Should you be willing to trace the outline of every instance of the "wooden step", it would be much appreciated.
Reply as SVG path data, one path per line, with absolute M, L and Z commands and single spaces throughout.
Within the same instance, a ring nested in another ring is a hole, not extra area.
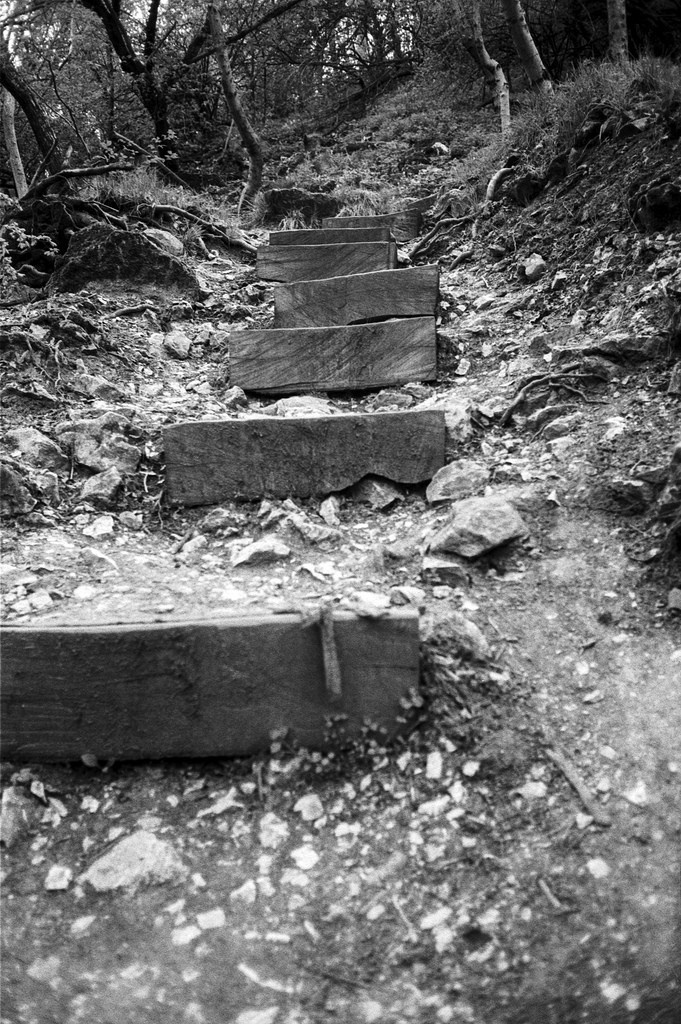
M 209 621 L 97 626 L 7 627 L 3 630 L 2 690 L 3 756 L 12 760 L 51 761 L 79 760 L 83 755 L 121 759 L 247 755 L 269 748 L 272 730 L 289 729 L 292 737 L 305 747 L 328 748 L 327 717 L 348 716 L 342 726 L 349 736 L 357 736 L 366 720 L 375 722 L 393 736 L 399 728 L 400 702 L 419 682 L 418 613 L 396 609 L 378 620 L 338 611 L 333 614 L 330 641 L 327 622 L 306 624 L 299 615 L 252 615 Z M 333 655 L 341 676 L 333 672 Z M 322 627 L 327 641 L 322 648 Z
M 435 316 L 438 297 L 439 270 L 437 265 L 425 266 L 340 277 L 310 282 L 305 281 L 274 287 L 274 327 L 281 328 L 338 326 L 391 318 Z
M 445 423 L 443 410 L 416 410 L 403 412 L 291 418 L 261 416 L 243 420 L 191 421 L 168 426 L 164 431 L 167 495 L 171 504 L 195 506 L 213 504 L 235 499 L 254 500 L 265 497 L 312 496 L 342 490 L 371 473 L 399 482 L 413 484 L 429 480 L 444 463 Z
M 351 243 L 368 242 L 385 242 L 394 240 L 389 227 L 385 226 L 367 228 L 358 228 L 300 229 L 284 231 L 269 232 L 269 245 L 317 245 Z
M 387 225 L 398 242 L 407 241 L 419 235 L 421 224 L 421 214 L 419 210 L 411 209 L 387 214 L 366 216 L 356 216 L 326 217 L 322 219 L 322 228 L 369 228 Z
M 230 381 L 244 390 L 284 394 L 310 390 L 330 391 L 374 388 L 436 378 L 437 367 L 435 317 L 416 317 L 371 324 L 335 327 L 279 329 L 233 332 L 229 342 Z
M 319 279 L 358 274 L 395 268 L 397 264 L 397 249 L 395 241 L 334 244 L 267 246 L 260 247 L 257 252 L 257 273 L 262 280 L 288 282 Z

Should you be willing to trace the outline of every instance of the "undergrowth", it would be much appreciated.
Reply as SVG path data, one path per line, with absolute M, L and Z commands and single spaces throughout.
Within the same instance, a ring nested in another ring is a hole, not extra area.
M 614 129 L 628 120 L 643 114 L 656 116 L 666 122 L 681 105 L 681 67 L 667 60 L 649 57 L 623 64 L 608 62 L 583 64 L 572 78 L 558 86 L 553 96 L 535 95 L 530 97 L 514 122 L 507 140 L 507 151 L 520 153 L 538 163 L 549 161 L 561 153 L 571 149 L 580 130 L 593 121 L 604 123 L 609 120 Z

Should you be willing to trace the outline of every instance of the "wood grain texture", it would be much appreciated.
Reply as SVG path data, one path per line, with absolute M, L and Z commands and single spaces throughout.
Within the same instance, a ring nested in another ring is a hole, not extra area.
M 437 306 L 439 273 L 436 265 L 333 278 L 316 281 L 274 286 L 274 327 L 279 328 L 336 326 L 392 318 L 434 316 Z
M 255 331 L 236 331 L 229 337 L 230 381 L 245 390 L 286 394 L 308 389 L 327 391 L 372 388 L 436 378 L 437 368 L 435 317 L 416 317 L 379 323 L 337 327 L 278 329 Z
M 234 499 L 253 500 L 265 497 L 310 496 L 342 490 L 370 473 L 403 483 L 416 483 L 429 480 L 444 463 L 445 422 L 443 410 L 419 410 L 393 413 L 337 415 L 288 419 L 264 416 L 243 420 L 182 422 L 164 429 L 167 495 L 172 505 L 206 505 Z
M 305 625 L 299 615 L 249 615 L 213 621 L 77 627 L 8 627 L 3 632 L 2 693 L 3 757 L 14 760 L 77 760 L 84 754 L 120 759 L 245 755 L 269 748 L 272 730 L 287 729 L 304 746 L 325 747 L 325 722 L 329 715 L 347 714 L 347 733 L 356 736 L 367 718 L 396 733 L 401 698 L 418 685 L 419 663 L 418 613 L 398 609 L 382 619 L 359 618 L 348 612 L 335 612 L 333 626 L 341 678 L 342 699 L 332 702 L 327 691 L 319 624 Z
M 287 282 L 323 279 L 390 269 L 393 255 L 393 243 L 386 241 L 323 245 L 269 246 L 260 247 L 257 252 L 257 273 L 261 280 Z
M 269 232 L 269 245 L 313 245 L 391 241 L 392 235 L 388 225 L 380 225 L 376 227 L 363 228 L 295 229 L 297 230 Z
M 421 211 L 412 209 L 388 214 L 367 216 L 323 217 L 322 222 L 322 228 L 368 228 L 380 226 L 388 226 L 397 241 L 407 241 L 419 235 L 421 224 Z

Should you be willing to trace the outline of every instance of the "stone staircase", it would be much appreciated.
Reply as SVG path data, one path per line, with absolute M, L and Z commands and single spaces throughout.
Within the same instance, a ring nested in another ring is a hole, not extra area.
M 11 759 L 64 760 L 85 756 L 104 758 L 241 755 L 268 748 L 273 730 L 287 730 L 298 742 L 318 748 L 329 744 L 329 719 L 347 736 L 359 735 L 367 719 L 391 736 L 403 718 L 402 702 L 419 682 L 418 612 L 396 608 L 374 618 L 335 609 L 325 601 L 313 615 L 238 614 L 215 621 L 177 621 L 120 625 L 10 628 L 5 631 L 3 681 L 4 754 Z M 260 277 L 274 281 L 274 324 L 269 330 L 234 332 L 230 342 L 231 381 L 247 391 L 284 394 L 376 388 L 435 378 L 438 266 L 397 269 L 396 243 L 417 233 L 420 215 L 412 211 L 379 217 L 331 219 L 316 230 L 274 232 L 256 256 Z M 427 410 L 289 418 L 268 416 L 176 423 L 164 431 L 168 499 L 174 505 L 195 506 L 242 499 L 305 497 L 342 490 L 370 473 L 409 485 L 428 481 L 445 462 L 445 422 L 442 410 Z

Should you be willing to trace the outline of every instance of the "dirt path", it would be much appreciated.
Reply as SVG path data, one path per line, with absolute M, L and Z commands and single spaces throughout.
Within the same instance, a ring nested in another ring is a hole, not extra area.
M 566 322 L 559 309 L 540 324 L 531 307 L 532 286 L 508 289 L 499 273 L 460 268 L 443 276 L 444 330 L 466 347 L 450 364 L 467 373 L 451 373 L 435 390 L 416 388 L 417 399 L 446 396 L 475 411 L 459 450 L 490 470 L 490 488 L 509 497 L 526 522 L 530 536 L 444 580 L 423 569 L 422 548 L 447 508 L 429 505 L 418 488 L 384 512 L 348 499 L 339 509 L 341 538 L 313 545 L 277 514 L 282 505 L 233 507 L 228 535 L 196 529 L 206 510 L 156 515 L 154 480 L 128 500 L 143 513 L 144 530 L 131 530 L 115 514 L 111 533 L 83 535 L 100 515 L 75 503 L 53 529 L 10 525 L 3 559 L 28 575 L 7 592 L 6 621 L 91 622 L 178 618 L 247 606 L 280 608 L 368 590 L 386 594 L 396 587 L 419 587 L 427 651 L 425 715 L 421 727 L 387 751 L 372 737 L 342 758 L 287 750 L 284 739 L 265 757 L 248 760 L 5 768 L 3 779 L 21 811 L 4 866 L 3 1024 L 142 1021 L 169 1024 L 305 1024 L 316 1021 L 373 1022 L 669 1022 L 679 1020 L 679 772 L 681 621 L 666 610 L 666 584 L 648 550 L 657 540 L 648 520 L 626 516 L 602 493 L 605 478 L 641 462 L 663 463 L 678 432 L 678 399 L 664 396 L 653 372 L 626 368 L 573 407 L 580 416 L 567 436 L 552 440 L 498 421 L 520 377 L 547 365 L 532 338 Z M 215 330 L 204 337 L 202 359 L 178 362 L 147 354 L 143 321 L 117 322 L 119 350 L 129 357 L 115 371 L 151 447 L 162 421 L 223 411 Z M 155 883 L 99 892 L 81 876 L 129 835 L 149 846 Z M 274 526 L 292 547 L 291 559 L 272 566 L 231 567 L 232 549 L 259 534 L 272 510 Z M 479 628 L 490 647 L 484 660 L 471 659 L 471 642 L 451 633 L 455 612 Z M 112 374 L 113 359 L 85 356 L 88 371 Z M 376 405 L 372 396 L 331 400 L 343 409 Z M 583 800 L 565 778 L 565 763 L 586 789 Z M 31 606 L 30 596 L 42 589 L 51 594 L 50 605 Z M 593 322 L 584 336 L 601 339 L 609 329 Z M 206 327 L 188 321 L 186 332 L 197 338 Z M 304 507 L 317 524 L 318 501 Z M 24 422 L 37 422 L 30 404 Z

